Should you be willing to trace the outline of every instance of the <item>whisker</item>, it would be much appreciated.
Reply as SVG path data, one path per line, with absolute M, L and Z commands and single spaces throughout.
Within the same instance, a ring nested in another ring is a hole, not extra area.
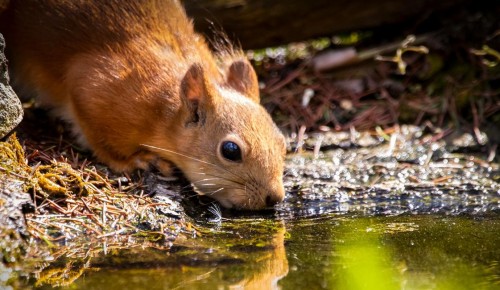
M 181 190 L 186 190 L 190 188 L 191 186 L 192 188 L 192 184 L 188 184 L 188 185 L 183 186 L 182 185 Z
M 181 186 L 181 190 L 186 190 L 193 186 L 197 187 L 202 186 L 210 187 L 210 186 L 214 187 L 217 186 L 224 185 L 226 189 L 244 189 L 244 185 L 243 184 L 239 184 L 232 182 L 230 180 L 220 179 L 224 181 L 229 181 L 229 183 L 222 183 L 218 184 L 210 183 L 206 183 L 204 184 L 200 182 L 205 182 L 202 180 L 193 182 L 189 184 L 182 187 Z
M 247 178 L 248 182 L 245 184 L 248 184 L 251 189 L 255 192 L 256 192 L 260 191 L 257 189 L 262 188 L 258 185 L 260 185 L 260 182 L 257 181 L 255 177 L 256 176 L 250 175 L 247 171 L 245 174 Z M 260 194 L 259 196 L 262 200 L 263 202 L 263 198 Z
M 212 183 L 205 183 L 203 184 L 198 184 L 201 186 L 207 186 L 205 187 L 212 186 L 216 186 L 216 184 Z
M 216 193 L 221 191 L 225 189 L 223 186 L 222 188 L 220 188 L 216 190 L 209 193 L 206 194 L 208 195 L 214 195 Z
M 223 218 L 222 217 L 222 213 L 220 208 L 218 204 L 216 203 L 212 204 L 208 207 L 208 211 L 210 211 L 215 217 L 214 221 L 219 223 L 221 222 Z
M 200 196 L 196 193 L 190 195 L 186 195 L 186 198 L 190 198 Z
M 246 174 L 247 177 L 249 181 L 244 185 L 246 186 L 247 184 L 251 191 L 249 192 L 254 193 L 254 194 L 261 202 L 265 202 L 264 197 L 262 194 L 259 194 L 259 185 L 260 183 L 256 180 L 254 176 L 247 173 Z M 245 192 L 246 194 L 246 191 Z
M 192 160 L 202 163 L 213 166 L 222 170 L 239 178 L 241 178 L 241 176 L 239 176 L 233 172 L 228 170 L 225 168 L 213 163 L 196 158 L 182 153 L 167 149 L 161 148 L 159 147 L 146 144 L 138 144 L 141 146 L 146 147 L 151 149 L 163 151 L 178 155 Z
M 199 162 L 215 166 L 219 166 L 211 163 L 194 157 L 171 150 L 162 148 L 159 147 L 146 144 L 140 144 L 138 145 L 143 146 L 152 149 L 159 150 L 171 153 L 185 157 Z
M 208 184 L 207 187 L 206 187 L 202 189 L 209 190 L 215 188 L 217 188 L 219 186 L 224 186 L 226 190 L 227 189 L 231 189 L 240 190 L 244 189 L 241 187 L 231 186 L 226 184 L 216 185 L 212 184 Z M 206 192 L 204 191 L 202 192 L 206 194 Z M 199 186 L 203 186 L 203 183 L 202 185 Z M 199 187 L 198 189 L 200 189 Z
M 208 178 L 202 179 L 192 182 L 193 183 L 201 182 L 205 181 L 216 180 L 224 179 L 219 177 L 215 177 L 213 178 Z
M 203 189 L 199 187 L 205 187 L 204 189 L 206 190 L 207 188 L 212 187 L 225 186 L 226 189 L 240 189 L 238 190 L 244 189 L 245 184 L 240 184 L 227 179 L 221 178 L 209 178 L 205 179 L 196 181 L 193 182 L 188 185 L 182 187 L 182 189 L 187 189 L 192 186 L 196 187 L 200 190 Z M 223 182 L 216 184 L 218 183 L 202 183 L 204 182 L 212 180 L 218 180 L 219 179 Z M 204 190 L 203 192 L 206 194 Z
M 191 173 L 198 174 L 202 174 L 211 177 L 220 178 L 221 180 L 225 180 L 230 182 L 233 183 L 243 186 L 245 186 L 245 183 L 227 178 L 226 177 L 213 174 L 205 173 L 193 172 Z

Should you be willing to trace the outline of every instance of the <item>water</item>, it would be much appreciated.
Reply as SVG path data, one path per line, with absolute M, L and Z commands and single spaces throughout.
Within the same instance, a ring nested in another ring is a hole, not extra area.
M 88 267 L 81 276 L 65 289 L 271 289 L 498 289 L 500 285 L 500 220 L 498 215 L 475 217 L 467 216 L 409 215 L 394 217 L 337 217 L 325 216 L 321 218 L 282 221 L 265 219 L 234 219 L 215 226 L 199 239 L 174 246 L 170 251 L 152 248 L 136 248 L 111 251 L 106 255 L 101 254 L 88 260 Z

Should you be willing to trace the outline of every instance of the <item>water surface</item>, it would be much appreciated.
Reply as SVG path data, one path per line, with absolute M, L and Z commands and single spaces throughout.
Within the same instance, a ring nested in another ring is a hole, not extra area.
M 88 267 L 78 279 L 65 289 L 244 289 L 316 289 L 498 289 L 500 285 L 500 218 L 496 215 L 478 217 L 429 215 L 409 216 L 393 217 L 324 217 L 292 221 L 236 219 L 222 223 L 212 234 L 208 233 L 194 244 L 186 241 L 185 245 L 174 246 L 170 251 L 151 248 L 124 249 L 102 254 L 88 260 Z

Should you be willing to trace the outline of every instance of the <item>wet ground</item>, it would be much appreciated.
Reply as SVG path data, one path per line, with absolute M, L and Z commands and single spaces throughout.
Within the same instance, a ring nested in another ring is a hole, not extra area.
M 462 134 L 454 133 L 444 138 L 441 131 L 431 133 L 414 126 L 402 126 L 390 135 L 361 133 L 329 133 L 312 136 L 304 141 L 306 147 L 316 148 L 317 155 L 312 152 L 290 155 L 286 180 L 287 187 L 294 193 L 289 200 L 278 209 L 279 216 L 290 218 L 352 213 L 364 215 L 389 215 L 438 213 L 448 215 L 489 213 L 498 211 L 500 198 L 500 173 L 498 163 L 487 161 L 495 156 L 495 148 L 480 145 L 487 143 L 487 136 L 479 134 L 479 138 L 467 133 Z
M 18 279 L 15 288 L 29 288 L 50 289 L 54 286 L 63 285 L 62 289 L 384 289 L 498 289 L 500 285 L 500 172 L 496 150 L 482 133 L 474 135 L 401 125 L 389 131 L 378 130 L 370 133 L 328 133 L 290 138 L 290 151 L 285 179 L 287 199 L 273 211 L 254 213 L 239 213 L 224 211 L 210 204 L 203 205 L 195 196 L 182 204 L 189 214 L 187 234 L 180 235 L 173 241 L 136 236 L 112 236 L 96 240 L 80 239 L 68 240 L 47 251 L 51 255 L 42 255 L 39 248 L 27 258 L 23 267 L 16 269 L 0 269 L 0 286 L 10 287 L 6 280 Z M 153 185 L 159 196 L 173 193 L 170 182 L 159 180 Z M 44 243 L 31 243 L 28 252 Z

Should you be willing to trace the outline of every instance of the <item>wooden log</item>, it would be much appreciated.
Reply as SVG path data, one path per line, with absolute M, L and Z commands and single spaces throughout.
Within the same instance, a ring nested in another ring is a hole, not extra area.
M 287 1 L 265 0 L 184 0 L 184 4 L 189 15 L 195 19 L 195 25 L 198 31 L 211 35 L 214 28 L 225 31 L 229 38 L 240 42 L 243 48 L 260 48 L 318 37 L 336 33 L 367 29 L 380 26 L 424 19 L 432 13 L 471 2 L 471 0 L 416 0 L 412 1 L 392 0 L 291 0 Z

